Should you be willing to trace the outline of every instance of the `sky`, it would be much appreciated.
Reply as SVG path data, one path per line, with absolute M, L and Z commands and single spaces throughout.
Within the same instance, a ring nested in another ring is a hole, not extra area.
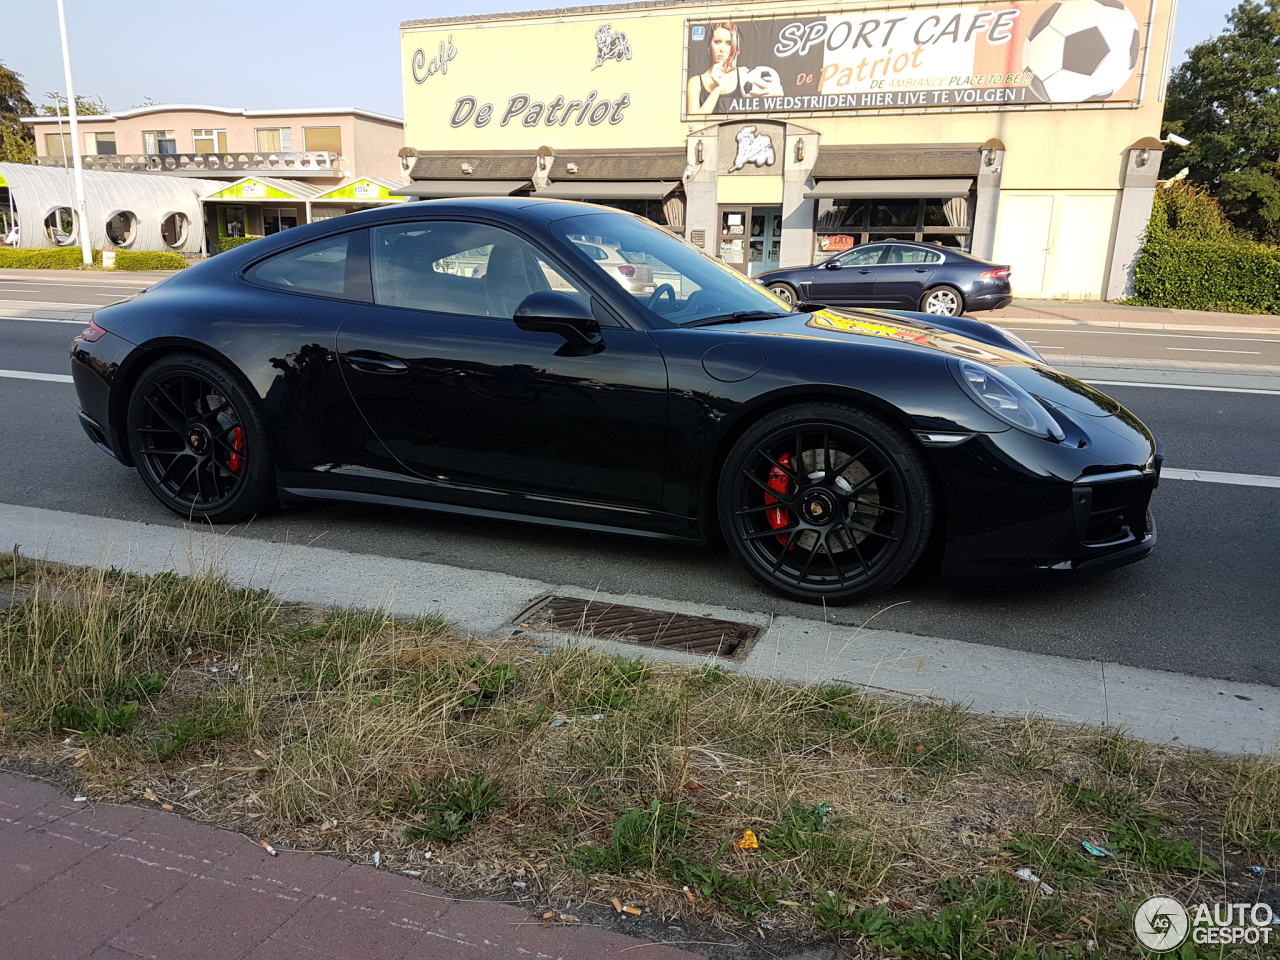
M 111 109 L 124 110 L 150 99 L 157 103 L 197 103 L 249 109 L 352 106 L 402 117 L 398 24 L 405 20 L 458 14 L 460 5 L 442 0 L 361 0 L 357 3 L 322 0 L 227 0 L 205 5 L 169 0 L 129 0 L 110 4 L 98 0 L 65 0 L 75 92 L 102 97 Z M 23 75 L 33 101 L 44 102 L 45 92 L 64 89 L 55 0 L 0 0 L 0 62 Z M 1226 15 L 1239 0 L 1181 0 L 1175 36 L 1175 65 L 1187 48 L 1224 30 Z M 463 8 L 468 14 L 549 7 L 547 0 L 473 0 Z

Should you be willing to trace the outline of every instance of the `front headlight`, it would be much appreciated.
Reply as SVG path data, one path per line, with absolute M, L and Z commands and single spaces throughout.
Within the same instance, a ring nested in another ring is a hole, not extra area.
M 980 405 L 1011 425 L 1036 436 L 1060 441 L 1065 438 L 1065 433 L 1057 422 L 1035 398 L 1015 382 L 988 365 L 968 360 L 953 360 L 953 370 L 958 381 Z

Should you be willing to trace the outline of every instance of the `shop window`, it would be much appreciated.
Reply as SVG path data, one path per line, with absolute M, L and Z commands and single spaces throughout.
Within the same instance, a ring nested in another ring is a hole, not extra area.
M 263 235 L 272 235 L 287 229 L 295 228 L 298 224 L 296 208 L 264 208 L 262 212 L 263 216 Z
M 358 231 L 316 241 L 281 253 L 251 268 L 245 276 L 251 282 L 293 293 L 313 294 L 362 301 L 368 300 L 367 269 L 363 252 L 363 231 Z
M 137 229 L 137 217 L 132 211 L 118 211 L 107 221 L 105 230 L 108 240 L 117 247 L 126 247 L 132 243 L 135 238 Z
M 73 154 L 70 134 L 44 134 L 46 156 L 60 158 L 65 160 Z
M 170 155 L 178 153 L 174 130 L 153 130 L 151 131 L 143 131 L 142 135 L 145 152 L 149 155 Z
M 66 246 L 75 242 L 75 218 L 70 207 L 57 207 L 50 211 L 44 220 L 45 231 L 49 240 L 58 246 Z
M 968 196 L 952 198 L 882 199 L 877 200 L 827 199 L 817 201 L 816 226 L 818 254 L 839 252 L 862 243 L 894 239 L 932 243 L 967 250 L 972 226 L 972 202 Z
M 580 291 L 527 241 L 499 228 L 473 223 L 433 221 L 415 222 L 376 227 L 371 230 L 371 260 L 374 298 L 378 304 L 450 314 L 510 319 L 523 299 L 535 291 L 558 290 L 588 301 L 588 295 Z
M 325 127 L 303 127 L 304 150 L 309 152 L 314 151 L 341 154 L 342 150 L 341 128 L 336 126 L 329 126 Z
M 164 243 L 171 247 L 177 248 L 181 247 L 186 243 L 189 227 L 189 218 L 183 213 L 176 212 L 170 214 L 161 222 L 161 236 Z
M 193 141 L 193 150 L 197 153 L 224 153 L 228 152 L 226 129 L 196 129 L 192 131 Z

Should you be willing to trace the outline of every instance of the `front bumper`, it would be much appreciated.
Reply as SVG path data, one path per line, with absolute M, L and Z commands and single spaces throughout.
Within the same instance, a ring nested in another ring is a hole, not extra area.
M 1149 511 L 1150 499 L 1158 481 L 1158 467 L 1149 471 L 1123 464 L 1146 464 L 1156 453 L 1152 440 L 1135 433 L 1127 441 L 1115 432 L 1097 430 L 1097 447 L 1108 448 L 1118 467 L 1110 467 L 1096 454 L 1090 455 L 1071 444 L 1053 444 L 1011 429 L 1003 434 L 981 435 L 957 447 L 929 449 L 946 491 L 946 540 L 941 571 L 945 578 L 968 581 L 1001 581 L 1055 578 L 1073 574 L 1108 570 L 1146 558 L 1156 545 L 1156 530 Z

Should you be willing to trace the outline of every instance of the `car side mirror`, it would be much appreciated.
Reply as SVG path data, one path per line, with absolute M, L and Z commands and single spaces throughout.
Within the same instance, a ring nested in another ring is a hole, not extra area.
M 584 356 L 599 352 L 605 347 L 598 322 L 588 306 L 569 294 L 557 291 L 541 291 L 530 294 L 516 308 L 513 319 L 519 329 L 535 332 L 548 332 L 560 335 L 567 343 L 556 352 L 560 356 Z
M 827 269 L 841 269 L 843 264 L 838 260 L 830 260 L 825 263 L 824 266 Z

